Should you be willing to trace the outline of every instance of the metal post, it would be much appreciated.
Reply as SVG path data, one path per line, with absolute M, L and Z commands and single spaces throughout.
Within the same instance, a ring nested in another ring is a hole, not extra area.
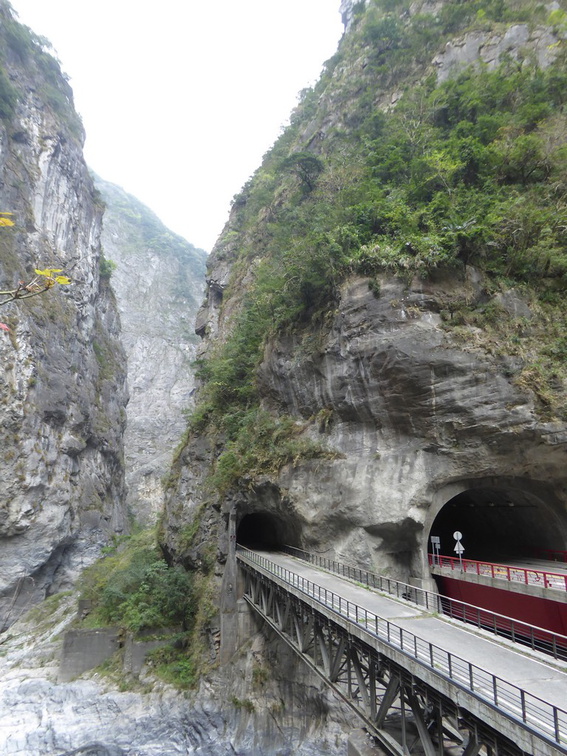
M 400 685 L 400 705 L 401 709 L 402 729 L 402 748 L 403 754 L 408 754 L 406 732 L 406 717 L 404 697 L 404 689 L 402 685 Z

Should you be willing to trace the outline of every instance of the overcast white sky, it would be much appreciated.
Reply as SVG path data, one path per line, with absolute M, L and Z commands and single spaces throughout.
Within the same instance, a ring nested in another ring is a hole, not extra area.
M 297 101 L 297 92 L 316 81 L 324 62 L 335 52 L 342 30 L 338 0 L 100 0 L 10 0 L 21 21 L 51 41 L 74 90 L 76 107 L 83 119 L 87 134 L 85 153 L 89 166 L 106 180 L 114 182 L 149 206 L 171 229 L 195 245 L 210 251 L 227 218 L 231 199 L 259 165 L 262 156 L 274 142 Z

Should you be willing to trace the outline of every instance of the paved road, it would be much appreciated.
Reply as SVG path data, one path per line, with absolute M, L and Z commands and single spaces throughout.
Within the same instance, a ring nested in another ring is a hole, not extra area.
M 283 554 L 263 553 L 263 555 L 282 567 L 293 572 L 390 621 L 423 639 L 483 669 L 543 700 L 562 709 L 567 709 L 567 672 L 552 663 L 539 661 L 498 642 L 484 637 L 456 624 L 431 615 L 410 604 L 379 594 L 372 590 L 357 585 L 338 576 L 318 569 L 301 560 Z

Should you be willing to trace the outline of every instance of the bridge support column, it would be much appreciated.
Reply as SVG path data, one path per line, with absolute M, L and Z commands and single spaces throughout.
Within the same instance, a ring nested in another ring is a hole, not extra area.
M 228 526 L 229 534 L 229 548 L 222 581 L 220 606 L 220 625 L 221 631 L 220 654 L 220 665 L 226 664 L 236 652 L 238 645 L 238 628 L 239 624 L 237 600 L 238 596 L 237 588 L 238 570 L 236 559 L 236 512 L 233 508 L 230 513 Z

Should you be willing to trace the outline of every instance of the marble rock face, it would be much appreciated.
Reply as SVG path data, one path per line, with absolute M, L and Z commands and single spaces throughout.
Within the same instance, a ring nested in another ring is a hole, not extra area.
M 120 324 L 113 293 L 99 273 L 101 210 L 82 152 L 83 133 L 73 109 L 71 90 L 62 77 L 58 85 L 65 110 L 57 113 L 44 98 L 45 85 L 30 56 L 26 64 L 7 47 L 5 66 L 18 97 L 12 119 L 0 121 L 0 209 L 12 212 L 16 226 L 0 230 L 0 275 L 4 289 L 33 276 L 34 268 L 61 268 L 72 278 L 72 286 L 57 286 L 44 295 L 2 307 L 2 318 L 12 329 L 0 337 L 0 473 L 3 484 L 0 491 L 0 627 L 9 625 L 21 610 L 53 591 L 69 586 L 82 568 L 100 553 L 100 548 L 110 536 L 125 529 L 123 454 L 122 440 L 127 399 L 125 357 L 119 340 Z M 1 7 L 2 23 L 10 12 Z
M 438 81 L 444 81 L 456 75 L 470 65 L 484 64 L 489 71 L 496 68 L 506 54 L 516 60 L 528 49 L 542 68 L 547 67 L 557 56 L 557 37 L 551 28 L 539 27 L 533 28 L 527 24 L 514 24 L 498 34 L 480 31 L 474 31 L 447 43 L 446 47 L 433 59 L 433 65 L 437 68 Z
M 103 221 L 102 242 L 105 256 L 115 266 L 111 279 L 121 319 L 121 336 L 127 358 L 127 373 L 130 398 L 126 411 L 127 423 L 124 440 L 127 494 L 126 505 L 140 523 L 154 523 L 163 507 L 164 496 L 163 480 L 170 466 L 172 455 L 186 426 L 186 411 L 192 407 L 194 387 L 194 362 L 199 339 L 194 332 L 195 316 L 203 293 L 206 253 L 168 230 L 147 207 L 115 185 L 96 178 L 96 184 L 106 204 Z
M 343 283 L 337 307 L 314 333 L 279 336 L 268 343 L 258 373 L 262 405 L 270 411 L 295 417 L 306 435 L 335 453 L 335 459 L 300 460 L 263 480 L 246 481 L 212 508 L 206 488 L 207 475 L 222 449 L 222 439 L 209 448 L 205 439 L 194 439 L 184 451 L 166 509 L 164 542 L 173 557 L 194 565 L 208 542 L 216 542 L 221 565 L 226 557 L 228 513 L 235 510 L 238 524 L 249 515 L 257 515 L 258 532 L 263 521 L 294 545 L 311 547 L 405 580 L 427 580 L 427 543 L 438 513 L 454 498 L 471 490 L 489 532 L 496 527 L 504 539 L 507 532 L 518 551 L 529 550 L 529 533 L 547 547 L 562 549 L 567 540 L 565 459 L 567 428 L 563 422 L 543 422 L 538 398 L 519 377 L 527 365 L 503 349 L 487 348 L 473 326 L 459 337 L 451 327 L 448 301 L 489 302 L 480 273 L 470 266 L 442 280 L 402 282 L 386 275 L 378 276 L 380 293 L 376 297 L 365 278 L 352 277 Z M 557 29 L 515 22 L 456 36 L 431 59 L 426 72 L 436 71 L 439 82 L 454 76 L 471 64 L 493 68 L 506 57 L 534 59 L 543 68 L 550 64 L 559 50 Z M 206 294 L 197 322 L 204 356 L 228 337 L 249 282 L 251 267 L 238 263 L 239 250 L 254 244 L 240 226 L 236 209 L 209 259 Z M 350 103 L 364 90 L 349 87 L 350 78 L 358 84 L 368 58 L 361 42 L 359 59 L 337 66 L 327 87 L 320 92 L 317 114 L 302 126 L 294 149 L 323 150 L 327 133 L 348 129 Z M 493 296 L 493 303 L 507 317 L 529 323 L 533 313 L 520 294 L 512 289 Z M 388 110 L 395 106 L 404 87 L 395 82 L 373 93 L 375 108 Z M 201 524 L 189 554 L 184 551 L 180 533 L 200 512 Z M 408 14 L 438 14 L 447 3 L 415 0 Z M 352 22 L 353 3 L 340 5 L 347 25 Z M 500 522 L 487 508 L 491 504 L 501 512 Z
M 510 363 L 474 348 L 474 337 L 466 348 L 453 342 L 450 331 L 442 327 L 438 303 L 446 283 L 415 283 L 407 290 L 400 282 L 384 280 L 379 298 L 375 298 L 362 278 L 346 282 L 332 326 L 315 352 L 303 356 L 291 337 L 270 345 L 259 372 L 266 402 L 305 419 L 324 413 L 326 423 L 311 427 L 311 434 L 339 453 L 339 458 L 330 462 L 314 461 L 283 470 L 278 483 L 301 526 L 303 542 L 324 546 L 347 561 L 357 560 L 406 579 L 426 574 L 422 560 L 433 519 L 449 499 L 468 488 L 491 487 L 519 490 L 531 486 L 541 502 L 559 514 L 565 511 L 563 466 L 567 437 L 564 423 L 541 423 L 534 406 L 534 397 L 516 386 Z M 511 307 L 519 307 L 518 300 L 509 297 Z
M 281 539 L 406 580 L 427 579 L 427 543 L 435 517 L 452 498 L 466 491 L 490 491 L 520 508 L 480 512 L 480 517 L 529 549 L 530 534 L 555 549 L 564 541 L 567 429 L 563 422 L 541 422 L 535 395 L 515 382 L 522 365 L 510 357 L 491 355 L 477 344 L 475 329 L 470 327 L 465 342 L 457 341 L 440 314 L 447 296 L 481 297 L 480 276 L 470 267 L 465 276 L 405 284 L 383 276 L 377 298 L 364 278 L 351 278 L 342 287 L 339 304 L 329 327 L 305 344 L 301 335 L 285 335 L 267 345 L 258 373 L 263 405 L 274 412 L 292 415 L 305 425 L 305 434 L 336 453 L 336 459 L 297 460 L 272 478 L 258 481 L 225 500 L 221 511 L 236 508 L 238 521 L 249 515 L 259 515 L 279 529 Z M 186 502 L 185 512 L 189 520 L 199 504 L 202 475 L 214 452 L 198 442 L 188 449 L 185 457 L 193 463 L 180 474 L 178 488 Z M 495 297 L 503 312 L 529 323 L 529 305 L 512 290 Z M 209 509 L 203 528 L 218 528 L 220 555 L 226 550 L 223 521 Z M 222 315 L 212 314 L 222 332 Z M 176 535 L 172 527 L 170 543 L 175 551 Z

